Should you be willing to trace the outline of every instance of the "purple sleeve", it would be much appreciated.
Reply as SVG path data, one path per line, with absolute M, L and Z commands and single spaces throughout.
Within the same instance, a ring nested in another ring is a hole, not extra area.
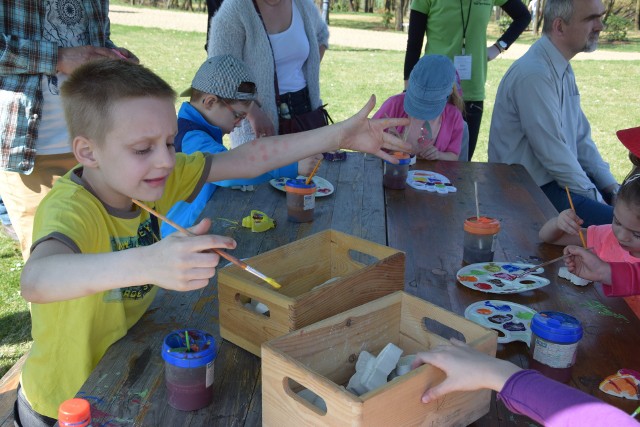
M 616 262 L 611 262 L 610 265 L 611 269 L 612 283 L 611 285 L 603 285 L 603 291 L 606 296 L 623 296 L 640 295 L 640 263 Z
M 522 370 L 511 376 L 505 384 L 498 396 L 505 404 L 509 410 L 515 413 L 525 415 L 537 422 L 547 426 L 611 426 L 622 427 L 639 425 L 637 421 L 623 411 L 581 391 L 550 379 L 535 370 Z

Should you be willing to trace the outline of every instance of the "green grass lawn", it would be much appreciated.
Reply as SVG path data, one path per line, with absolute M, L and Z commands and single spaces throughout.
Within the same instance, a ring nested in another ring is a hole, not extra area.
M 591 123 L 594 138 L 602 155 L 611 165 L 614 174 L 620 181 L 630 168 L 625 149 L 616 138 L 615 130 L 640 125 L 640 94 L 637 90 L 637 77 L 640 73 L 640 61 L 574 61 L 573 65 L 581 92 L 583 108 Z M 403 52 L 333 48 L 326 53 L 321 72 L 321 90 L 329 111 L 335 120 L 345 119 L 362 107 L 370 94 L 376 94 L 379 106 L 388 96 L 402 91 Z M 145 64 L 164 78 L 179 92 L 188 87 L 195 72 L 205 57 L 203 47 L 205 34 L 112 25 L 113 41 L 135 52 Z M 0 234 L 0 345 L 0 376 L 28 349 L 30 324 L 26 303 L 19 295 L 19 265 L 22 260 L 14 242 Z M 486 161 L 488 132 L 495 93 L 501 77 L 513 61 L 499 59 L 490 63 L 486 89 L 485 113 L 474 161 Z
M 30 321 L 27 303 L 19 294 L 19 275 L 23 266 L 22 257 L 17 244 L 3 233 L 0 233 L 0 301 L 3 301 L 0 305 L 0 377 L 25 353 L 30 344 Z

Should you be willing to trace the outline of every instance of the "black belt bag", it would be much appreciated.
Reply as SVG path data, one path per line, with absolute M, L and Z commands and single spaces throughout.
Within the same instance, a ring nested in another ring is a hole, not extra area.
M 334 122 L 325 108 L 326 104 L 314 110 L 306 112 L 302 114 L 296 114 L 287 118 L 283 118 L 280 114 L 279 119 L 279 129 L 278 134 L 282 135 L 301 132 L 316 129 L 327 125 Z M 284 106 L 288 104 L 280 104 Z

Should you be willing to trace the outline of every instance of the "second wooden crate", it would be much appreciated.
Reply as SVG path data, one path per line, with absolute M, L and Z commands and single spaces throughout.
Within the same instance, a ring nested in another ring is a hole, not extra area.
M 400 347 L 407 355 L 430 349 L 440 344 L 447 344 L 448 340 L 427 328 L 428 323 L 432 329 L 443 325 L 450 331 L 462 335 L 468 344 L 482 352 L 495 356 L 497 345 L 497 333 L 435 305 L 402 292 L 392 294 L 262 344 L 262 404 L 263 425 L 267 427 L 320 426 L 384 427 L 389 426 L 467 426 L 488 412 L 491 399 L 491 391 L 487 389 L 474 391 L 450 393 L 425 405 L 420 398 L 425 390 L 438 384 L 444 379 L 444 373 L 434 366 L 424 365 L 360 396 L 350 392 L 345 387 L 354 372 L 359 354 L 364 350 L 376 355 L 390 342 Z M 313 404 L 299 394 L 304 388 L 312 392 L 315 400 L 322 399 L 323 405 Z

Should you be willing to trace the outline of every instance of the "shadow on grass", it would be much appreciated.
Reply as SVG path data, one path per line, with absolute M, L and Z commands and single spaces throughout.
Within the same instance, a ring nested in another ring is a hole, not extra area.
M 0 342 L 0 346 L 10 346 L 20 344 L 31 341 L 31 337 L 30 333 L 31 329 L 31 321 L 30 314 L 28 310 L 15 312 L 0 318 Z

